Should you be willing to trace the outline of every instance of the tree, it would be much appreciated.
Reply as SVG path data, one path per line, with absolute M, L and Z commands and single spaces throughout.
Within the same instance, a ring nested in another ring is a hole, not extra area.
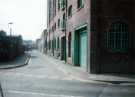
M 4 30 L 0 30 L 0 37 L 5 36 L 6 36 L 6 32 Z

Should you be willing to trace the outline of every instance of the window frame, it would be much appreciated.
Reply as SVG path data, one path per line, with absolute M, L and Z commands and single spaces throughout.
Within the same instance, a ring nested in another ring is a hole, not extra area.
M 77 8 L 79 9 L 83 7 L 84 7 L 84 0 L 77 0 Z
M 61 6 L 61 0 L 58 0 L 58 12 L 60 10 Z
M 58 19 L 58 28 L 60 28 L 60 21 L 62 20 Z
M 66 6 L 66 0 L 60 0 L 60 6 L 61 10 L 64 10 Z
M 129 29 L 128 24 L 124 22 L 119 21 L 117 22 L 112 23 L 110 27 L 109 32 L 106 33 L 106 47 L 109 51 L 113 52 L 117 52 L 122 53 L 127 52 L 130 46 L 129 41 Z
M 71 4 L 68 8 L 68 18 L 72 17 L 72 6 Z

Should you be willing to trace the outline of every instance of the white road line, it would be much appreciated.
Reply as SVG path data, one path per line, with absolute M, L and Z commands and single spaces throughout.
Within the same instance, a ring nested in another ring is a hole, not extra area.
M 63 95 L 51 94 L 43 93 L 33 92 L 19 91 L 12 90 L 8 90 L 8 93 L 19 94 L 33 95 L 38 95 L 48 97 L 83 97 L 81 96 L 77 96 Z

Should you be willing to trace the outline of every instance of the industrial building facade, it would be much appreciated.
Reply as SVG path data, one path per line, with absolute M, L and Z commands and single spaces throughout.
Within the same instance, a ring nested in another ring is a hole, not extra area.
M 132 74 L 135 73 L 135 64 L 134 60 L 135 56 L 135 44 L 133 36 L 134 38 L 135 26 L 135 13 L 134 15 L 135 7 L 135 1 L 133 0 L 48 0 L 48 28 L 46 40 L 47 47 L 46 45 L 47 52 L 48 54 L 75 66 L 79 66 L 85 70 L 86 71 L 92 73 L 128 73 Z

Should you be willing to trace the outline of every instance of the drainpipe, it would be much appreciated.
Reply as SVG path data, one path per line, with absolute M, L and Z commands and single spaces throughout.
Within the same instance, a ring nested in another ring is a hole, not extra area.
M 65 7 L 66 5 L 65 9 L 66 7 L 65 16 L 65 46 L 66 44 L 65 51 L 65 64 L 67 61 L 67 40 L 66 42 L 67 35 L 66 30 L 67 32 L 67 9 L 68 3 L 67 5 L 67 0 L 66 0 L 66 4 Z

